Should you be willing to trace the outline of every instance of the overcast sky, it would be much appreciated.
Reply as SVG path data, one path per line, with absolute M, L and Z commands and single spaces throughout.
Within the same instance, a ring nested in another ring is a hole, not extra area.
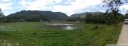
M 101 6 L 98 4 L 102 4 L 102 0 L 0 0 L 0 7 L 5 15 L 6 15 L 17 12 L 23 10 L 35 10 L 50 11 L 57 12 L 61 12 L 65 13 L 69 16 L 72 14 L 86 12 L 92 12 L 99 11 L 104 12 L 105 10 L 106 9 Z M 121 6 L 120 11 L 121 9 L 121 13 L 126 13 L 126 12 L 128 9 L 128 4 L 123 4 L 125 5 Z

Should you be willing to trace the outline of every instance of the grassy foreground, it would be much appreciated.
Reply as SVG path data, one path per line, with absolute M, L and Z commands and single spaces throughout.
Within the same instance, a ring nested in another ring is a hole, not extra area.
M 122 27 L 121 23 L 120 25 L 113 25 L 109 26 L 101 24 L 98 25 L 99 28 L 97 29 L 92 29 L 94 28 L 94 24 L 77 23 L 72 23 L 77 25 L 74 25 L 78 27 L 78 29 L 72 30 L 69 31 L 69 30 L 60 29 L 56 28 L 51 28 L 46 25 L 42 24 L 44 23 L 36 22 L 17 22 L 15 23 L 1 23 L 0 26 L 0 46 L 105 46 L 107 44 L 116 44 L 116 43 L 118 39 L 118 37 L 120 33 Z

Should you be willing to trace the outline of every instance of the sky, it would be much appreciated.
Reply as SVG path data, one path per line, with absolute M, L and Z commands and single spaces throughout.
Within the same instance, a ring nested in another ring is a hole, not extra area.
M 61 12 L 65 13 L 69 16 L 76 13 L 91 12 L 105 12 L 106 8 L 101 6 L 102 2 L 102 0 L 0 0 L 0 8 L 1 8 L 3 13 L 5 14 L 3 15 L 8 15 L 12 13 L 18 12 L 22 10 L 37 10 L 46 11 Z M 128 4 L 127 3 L 123 5 L 120 7 L 121 12 L 120 10 L 121 13 L 126 13 L 128 9 Z

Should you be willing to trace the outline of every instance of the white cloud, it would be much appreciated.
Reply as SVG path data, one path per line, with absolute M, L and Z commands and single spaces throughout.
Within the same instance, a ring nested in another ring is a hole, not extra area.
M 120 7 L 121 12 L 125 13 L 128 12 L 128 4 L 125 4 Z
M 47 10 L 57 12 L 62 12 L 68 14 L 66 15 L 71 15 L 71 14 L 84 12 L 89 11 L 100 11 L 104 12 L 106 10 L 104 8 L 100 7 L 94 7 L 97 5 L 102 3 L 102 0 L 0 0 L 0 8 L 2 8 L 2 9 L 5 13 L 6 14 L 13 13 L 17 11 L 24 10 Z M 120 10 L 121 8 L 121 11 L 125 12 L 124 11 L 126 12 L 128 9 L 128 5 L 124 4 L 126 5 L 121 6 Z M 18 1 L 20 2 L 15 2 Z M 17 3 L 19 4 L 16 4 Z M 19 6 L 16 6 L 17 5 Z M 13 10 L 15 11 L 12 11 Z
M 1 8 L 3 13 L 7 13 L 4 15 L 8 15 L 10 13 L 6 11 L 8 11 L 14 8 L 10 6 L 12 5 L 12 4 L 11 0 L 0 0 L 0 8 Z
M 65 6 L 57 5 L 53 7 L 52 11 L 59 12 L 57 11 L 63 12 L 69 15 L 70 15 L 74 12 L 72 11 L 76 11 L 74 9 L 69 6 Z
M 91 8 L 89 7 L 94 6 L 101 3 L 103 1 L 101 0 L 76 0 L 71 2 L 71 0 L 65 0 L 65 2 L 62 0 L 36 0 L 32 2 L 28 2 L 24 0 L 22 0 L 18 3 L 23 7 L 21 8 L 25 8 L 27 10 L 49 10 L 58 12 L 60 12 L 58 11 L 63 12 L 69 15 L 76 13 L 78 13 L 76 12 L 82 9 Z M 62 5 L 57 3 L 65 3 L 67 3 L 65 4 L 70 3 L 69 5 Z M 53 4 L 58 4 L 56 5 Z M 85 12 L 84 10 L 83 12 Z M 62 2 L 62 1 L 63 1 L 64 2 Z
M 0 0 L 0 2 L 10 2 L 12 0 Z
M 13 8 L 9 6 L 11 5 L 10 4 L 12 3 L 7 3 L 3 4 L 0 4 L 0 8 L 3 10 L 8 10 Z
M 64 0 L 54 0 L 55 3 L 59 3 Z
M 56 5 L 53 7 L 53 11 L 61 11 L 61 12 L 67 13 L 68 15 L 71 15 L 71 14 L 78 13 L 80 10 L 82 11 L 85 12 L 86 10 L 83 10 L 83 9 L 87 9 L 97 5 L 97 4 L 100 4 L 102 2 L 102 0 L 77 0 L 75 2 L 71 2 L 71 5 L 68 5 L 68 6 L 63 6 L 63 5 Z M 82 10 L 81 9 L 82 9 Z M 88 10 L 89 11 L 89 10 Z
M 12 0 L 0 0 L 0 8 L 2 8 L 4 10 L 12 9 L 12 7 L 9 7 L 13 4 L 10 2 Z
M 37 0 L 33 2 L 28 2 L 24 0 L 22 0 L 18 3 L 23 7 L 21 8 L 25 8 L 27 10 L 41 10 L 47 7 L 44 5 L 47 5 L 51 3 L 51 1 L 54 1 L 52 0 Z

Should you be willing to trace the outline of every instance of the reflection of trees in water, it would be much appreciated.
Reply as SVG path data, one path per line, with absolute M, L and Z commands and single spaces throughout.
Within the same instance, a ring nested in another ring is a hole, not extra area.
M 65 24 L 55 23 L 51 23 L 53 24 L 48 24 L 47 23 L 48 27 L 52 28 L 56 28 L 68 30 L 72 30 L 76 28 L 74 25 L 75 24 Z
M 66 29 L 64 30 L 73 30 L 74 28 L 75 27 L 68 26 L 64 28 Z
M 0 29 L 0 31 L 4 31 L 5 30 L 4 26 L 1 26 Z

